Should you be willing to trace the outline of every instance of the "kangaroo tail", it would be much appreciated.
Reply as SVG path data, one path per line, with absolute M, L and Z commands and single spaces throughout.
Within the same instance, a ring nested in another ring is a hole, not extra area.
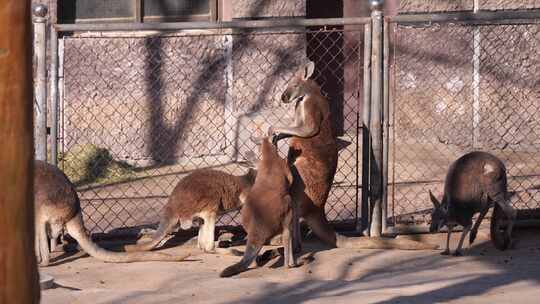
M 143 251 L 148 251 L 156 247 L 172 230 L 177 223 L 175 219 L 171 217 L 167 216 L 161 220 L 157 231 L 152 235 L 151 240 L 144 242 L 139 243 L 132 245 L 127 245 L 123 247 L 126 252 Z
M 230 266 L 226 268 L 220 273 L 220 277 L 230 277 L 234 275 L 244 271 L 248 269 L 249 265 L 254 261 L 263 246 L 262 244 L 259 245 L 249 244 L 246 247 L 245 253 L 242 259 L 237 263 Z
M 494 247 L 500 250 L 505 250 L 509 248 L 511 244 L 511 234 L 512 230 L 513 222 L 515 218 L 515 211 L 513 211 L 509 214 L 501 207 L 499 203 L 495 203 L 492 218 L 490 224 L 490 230 L 491 240 Z M 503 223 L 506 218 L 508 224 L 504 225 Z
M 99 247 L 91 240 L 83 226 L 82 217 L 79 212 L 76 216 L 66 223 L 66 231 L 74 238 L 75 238 L 84 251 L 88 253 L 91 256 L 105 262 L 124 263 L 144 261 L 181 261 L 187 258 L 190 254 L 179 256 L 175 256 L 163 253 L 153 252 L 132 252 L 130 253 L 109 251 Z
M 362 249 L 389 249 L 412 250 L 434 250 L 439 248 L 439 245 L 425 243 L 412 240 L 404 238 L 395 238 L 373 237 L 346 237 L 341 235 L 337 235 L 337 248 Z

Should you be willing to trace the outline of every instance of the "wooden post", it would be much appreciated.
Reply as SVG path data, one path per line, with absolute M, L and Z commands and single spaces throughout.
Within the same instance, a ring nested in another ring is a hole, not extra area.
M 0 304 L 9 303 L 39 303 L 39 282 L 34 251 L 33 176 L 33 137 L 32 114 L 33 100 L 32 95 L 31 28 L 30 1 L 12 0 L 2 0 L 0 12 L 0 136 L 2 143 L 0 150 L 0 287 Z

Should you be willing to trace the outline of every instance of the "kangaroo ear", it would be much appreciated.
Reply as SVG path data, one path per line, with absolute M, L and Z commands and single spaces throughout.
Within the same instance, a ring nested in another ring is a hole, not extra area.
M 440 203 L 435 197 L 432 193 L 430 189 L 429 192 L 430 198 L 432 202 L 436 209 L 439 209 L 441 205 L 440 204 Z
M 306 80 L 312 77 L 313 74 L 315 69 L 315 63 L 312 61 L 308 61 L 304 68 L 303 79 Z

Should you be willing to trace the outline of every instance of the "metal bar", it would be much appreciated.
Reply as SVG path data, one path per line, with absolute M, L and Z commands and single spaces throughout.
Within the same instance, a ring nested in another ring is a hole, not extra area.
M 65 131 L 64 114 L 63 116 L 64 110 L 64 50 L 64 38 L 58 40 L 58 100 L 57 98 L 58 106 L 57 108 L 58 112 L 57 118 L 58 118 L 57 124 L 57 128 L 60 128 L 61 132 L 61 135 L 57 134 L 57 138 L 56 142 L 62 141 L 61 153 L 64 155 L 65 149 L 64 145 L 65 141 Z
M 474 149 L 478 149 L 480 146 L 480 131 L 481 113 L 480 86 L 481 48 L 481 32 L 479 27 L 475 27 L 473 30 L 473 58 L 472 62 L 473 64 L 472 87 L 473 93 L 472 130 L 473 128 L 472 137 L 472 144 Z
M 231 158 L 230 160 L 234 162 L 238 161 L 238 141 L 237 137 L 238 135 L 239 121 L 238 116 L 235 110 L 234 99 L 232 96 L 234 96 L 233 87 L 234 89 L 234 79 L 233 56 L 233 35 L 223 35 L 224 43 L 226 64 L 224 74 L 224 80 L 226 88 L 224 111 L 224 117 L 227 130 L 225 136 L 226 144 L 228 152 L 227 153 Z
M 46 54 L 46 30 L 47 20 L 45 7 L 44 14 L 42 10 L 34 10 L 33 22 L 34 32 L 34 58 L 36 66 L 35 87 L 35 98 L 34 102 L 35 118 L 34 134 L 35 150 L 35 159 L 46 161 L 47 159 L 47 77 Z
M 142 8 L 143 10 L 142 4 L 142 0 L 131 0 L 134 1 L 135 11 L 135 18 L 136 22 L 140 22 L 139 23 L 143 21 L 143 15 Z
M 371 24 L 366 24 L 364 31 L 364 48 L 363 87 L 362 129 L 362 189 L 360 219 L 356 229 L 358 232 L 362 232 L 369 227 L 370 218 L 369 205 L 369 181 L 370 167 L 370 136 L 369 132 L 371 105 L 370 101 L 371 99 Z
M 57 166 L 58 156 L 58 37 L 56 31 L 51 31 L 50 36 L 50 50 L 51 54 L 50 73 L 50 89 L 51 111 L 51 157 L 50 161 L 53 165 Z
M 83 31 L 117 31 L 164 30 L 208 29 L 227 29 L 234 28 L 238 29 L 275 28 L 302 27 L 319 26 L 339 26 L 359 24 L 365 24 L 369 23 L 371 19 L 367 17 L 356 17 L 352 18 L 329 18 L 307 19 L 300 19 L 264 20 L 231 21 L 211 22 L 204 21 L 198 22 L 182 22 L 160 23 L 110 23 L 88 24 L 54 24 L 55 29 L 60 32 Z
M 399 23 L 415 23 L 438 22 L 452 22 L 477 23 L 494 22 L 503 24 L 509 22 L 509 23 L 522 22 L 536 22 L 540 21 L 540 10 L 536 9 L 537 10 L 515 11 L 478 12 L 441 13 L 439 14 L 422 14 L 400 15 L 395 16 L 389 19 L 390 22 Z
M 371 163 L 370 180 L 370 209 L 372 210 L 370 232 L 370 237 L 380 237 L 382 234 L 382 158 L 383 154 L 382 147 L 382 114 L 383 92 L 383 22 L 382 5 L 373 5 L 372 15 L 372 36 L 371 77 L 371 116 L 370 123 L 371 145 L 371 152 L 373 155 Z
M 383 110 L 382 114 L 383 118 L 383 148 L 382 171 L 382 232 L 385 233 L 387 229 L 387 218 L 388 210 L 387 206 L 388 200 L 388 178 L 389 144 L 389 67 L 389 61 L 390 57 L 389 46 L 389 23 L 384 21 L 383 26 Z

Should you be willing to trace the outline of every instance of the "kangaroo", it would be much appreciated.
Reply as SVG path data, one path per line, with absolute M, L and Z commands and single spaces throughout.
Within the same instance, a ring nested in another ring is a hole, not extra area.
M 34 179 L 35 232 L 35 248 L 37 259 L 41 266 L 48 266 L 50 261 L 48 243 L 48 237 L 51 237 L 51 250 L 53 250 L 57 240 L 64 228 L 70 234 L 89 255 L 106 262 L 117 262 L 121 263 L 141 261 L 181 261 L 190 255 L 174 256 L 168 254 L 155 252 L 134 253 L 116 252 L 108 251 L 97 246 L 86 233 L 83 222 L 79 198 L 73 185 L 61 170 L 45 162 L 36 160 L 34 164 L 35 168 Z
M 496 224 L 491 225 L 491 235 L 492 241 L 497 248 L 503 250 L 510 246 L 513 223 L 516 213 L 508 200 L 506 168 L 501 160 L 491 154 L 484 152 L 476 151 L 464 155 L 452 163 L 449 168 L 444 185 L 444 193 L 441 204 L 429 190 L 430 198 L 435 207 L 432 213 L 432 221 L 430 227 L 430 232 L 436 232 L 446 225 L 448 229 L 446 248 L 441 254 L 446 255 L 450 254 L 449 246 L 450 236 L 453 229 L 458 224 L 464 227 L 454 256 L 462 256 L 462 247 L 465 236 L 470 230 L 469 241 L 470 245 L 474 242 L 480 224 L 491 206 L 495 205 L 494 211 L 499 217 L 502 212 L 510 220 L 506 228 L 504 239 L 497 238 L 500 232 L 496 230 Z M 473 215 L 479 212 L 478 218 L 473 227 L 472 222 Z
M 271 144 L 268 137 L 262 140 L 261 151 L 261 159 L 257 165 L 257 177 L 242 209 L 242 224 L 247 233 L 247 241 L 245 253 L 240 262 L 228 267 L 221 272 L 220 277 L 229 277 L 246 270 L 257 256 L 265 243 L 275 236 L 281 233 L 284 250 L 284 264 L 288 267 L 296 267 L 296 261 L 293 252 L 293 245 L 294 231 L 297 227 L 296 214 L 289 191 L 293 178 L 287 162 L 278 155 L 277 147 Z
M 435 249 L 437 246 L 405 239 L 346 237 L 337 234 L 327 221 L 325 214 L 325 205 L 332 185 L 338 162 L 338 153 L 336 141 L 332 128 L 331 116 L 329 102 L 321 93 L 321 89 L 316 82 L 310 79 L 316 66 L 310 60 L 304 67 L 299 70 L 289 83 L 281 97 L 282 103 L 291 103 L 295 104 L 294 121 L 293 126 L 271 126 L 269 132 L 275 134 L 273 138 L 274 142 L 287 137 L 292 137 L 289 144 L 288 162 L 293 173 L 293 184 L 291 190 L 292 198 L 299 207 L 300 217 L 304 218 L 311 230 L 324 242 L 330 246 L 335 247 L 366 249 L 391 248 L 415 250 L 413 249 Z M 300 243 L 300 236 L 296 235 L 294 239 Z M 300 244 L 295 244 L 295 250 L 299 250 Z
M 215 252 L 214 234 L 216 219 L 218 215 L 240 208 L 244 201 L 255 180 L 256 171 L 250 168 L 245 175 L 237 176 L 210 169 L 202 169 L 196 170 L 181 180 L 177 185 L 170 196 L 167 204 L 164 208 L 158 229 L 153 235 L 150 241 L 126 246 L 125 251 L 143 251 L 153 249 L 171 232 L 178 222 L 191 221 L 200 217 L 204 222 L 199 229 L 198 238 L 198 247 L 205 252 Z

